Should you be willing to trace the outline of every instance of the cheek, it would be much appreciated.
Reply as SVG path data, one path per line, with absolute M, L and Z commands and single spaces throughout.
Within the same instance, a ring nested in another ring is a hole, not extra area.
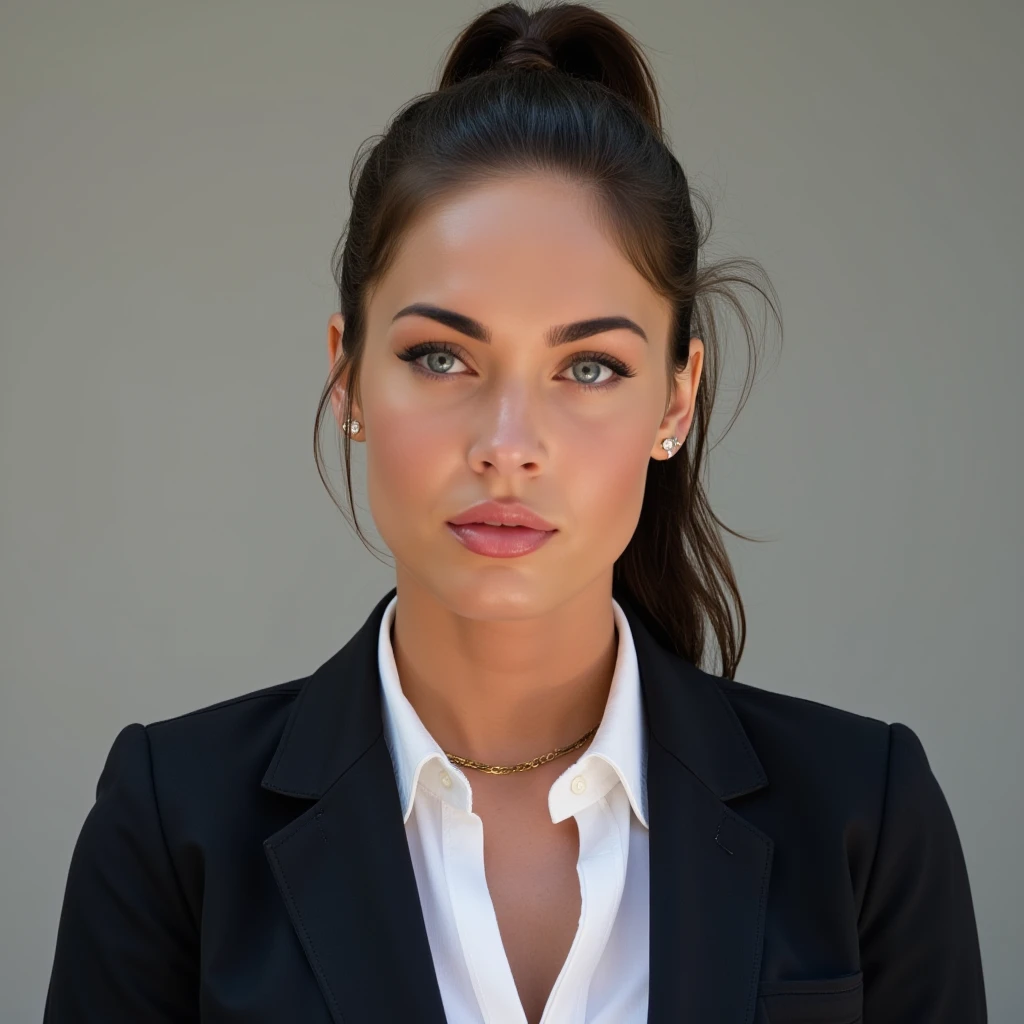
M 412 499 L 420 490 L 419 482 L 429 480 L 431 475 L 432 451 L 437 449 L 422 432 L 415 429 L 416 416 L 377 416 L 374 421 L 372 437 L 367 444 L 368 470 L 380 489 L 389 493 L 404 492 Z
M 430 416 L 412 412 L 407 408 L 392 408 L 378 404 L 374 409 L 373 424 L 366 443 L 367 477 L 367 494 L 371 513 L 381 536 L 393 551 L 402 547 L 402 536 L 422 531 L 454 511 L 445 504 L 446 493 L 451 494 L 450 482 L 453 472 L 458 475 L 460 460 L 452 442 L 452 429 L 432 429 Z
M 585 446 L 561 467 L 560 474 L 563 480 L 562 493 L 573 506 L 573 517 L 587 535 L 601 543 L 606 541 L 624 548 L 636 526 L 643 499 L 650 448 L 650 434 L 643 425 L 592 432 Z

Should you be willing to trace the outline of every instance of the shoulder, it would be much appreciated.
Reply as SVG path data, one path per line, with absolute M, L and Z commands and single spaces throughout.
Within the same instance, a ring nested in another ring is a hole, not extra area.
M 180 714 L 144 724 L 137 721 L 123 725 L 109 748 L 96 795 L 128 782 L 142 787 L 144 779 L 159 807 L 171 814 L 178 807 L 211 805 L 226 800 L 253 799 L 260 791 L 260 784 L 279 742 L 296 699 L 307 679 L 300 678 L 246 692 Z
M 846 828 L 852 819 L 877 823 L 882 809 L 894 742 L 921 752 L 919 740 L 910 728 L 803 697 L 785 694 L 738 681 L 716 678 L 718 688 L 735 713 L 768 778 L 767 799 L 777 806 L 781 803 L 806 813 L 813 809 L 825 821 L 834 818 L 833 824 Z
M 96 801 L 79 842 L 85 859 L 109 858 L 121 842 L 134 843 L 151 860 L 169 863 L 192 910 L 197 913 L 205 878 L 225 876 L 263 857 L 259 841 L 289 820 L 295 807 L 261 785 L 308 676 L 253 690 L 164 719 L 124 724 L 113 740 L 96 787 Z
M 876 848 L 886 821 L 896 833 L 914 834 L 919 842 L 936 841 L 948 846 L 957 844 L 948 804 L 918 734 L 910 725 L 882 720 L 809 699 L 717 677 L 716 684 L 733 709 L 767 775 L 768 785 L 762 794 L 772 814 L 779 813 L 809 829 L 840 830 L 852 843 L 856 837 L 867 839 L 865 850 Z
M 225 742 L 256 741 L 262 736 L 279 736 L 296 698 L 307 680 L 303 677 L 250 691 L 173 716 L 148 723 L 145 727 L 151 742 L 163 748 L 176 747 L 196 754 L 210 743 L 221 749 Z
M 864 977 L 864 1020 L 985 1021 L 985 995 L 972 896 L 964 854 L 951 810 L 919 737 L 911 726 L 848 711 L 819 702 L 714 676 L 715 687 L 734 712 L 767 777 L 767 786 L 738 798 L 734 809 L 774 842 L 766 955 L 792 956 L 793 936 L 806 931 L 809 912 L 816 922 L 838 922 L 846 937 L 856 935 L 857 959 Z M 908 967 L 907 950 L 913 950 L 914 969 Z
M 770 758 L 776 750 L 811 759 L 873 759 L 886 754 L 889 741 L 890 724 L 880 719 L 807 698 L 783 693 L 733 680 L 715 677 L 715 683 L 740 720 L 751 739 Z
M 173 716 L 149 722 L 145 727 L 151 735 L 194 738 L 207 733 L 217 733 L 249 725 L 256 721 L 286 717 L 296 697 L 307 680 L 303 677 L 249 691 Z
M 883 783 L 890 774 L 930 788 L 934 782 L 927 754 L 917 733 L 912 726 L 898 721 L 891 722 L 810 699 L 782 693 L 741 682 L 716 677 L 716 684 L 735 712 L 770 775 L 772 766 L 779 772 L 789 767 L 804 772 L 811 769 L 827 772 L 826 777 L 852 779 L 864 772 L 878 774 Z
M 783 856 L 794 857 L 794 848 L 815 850 L 844 849 L 846 867 L 860 907 L 872 891 L 882 903 L 893 899 L 881 896 L 889 879 L 905 871 L 907 881 L 928 859 L 962 862 L 959 839 L 948 804 L 917 732 L 907 724 L 882 720 L 811 700 L 719 678 L 716 685 L 734 710 L 768 778 L 767 787 L 752 796 L 746 810 L 752 821 L 774 836 L 784 848 Z M 871 875 L 884 879 L 869 890 Z

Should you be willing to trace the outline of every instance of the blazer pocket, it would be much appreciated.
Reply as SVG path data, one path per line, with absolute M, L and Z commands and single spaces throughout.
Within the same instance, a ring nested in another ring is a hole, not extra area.
M 860 1024 L 863 1013 L 863 980 L 862 971 L 835 977 L 761 983 L 758 994 L 761 1018 L 768 1024 Z

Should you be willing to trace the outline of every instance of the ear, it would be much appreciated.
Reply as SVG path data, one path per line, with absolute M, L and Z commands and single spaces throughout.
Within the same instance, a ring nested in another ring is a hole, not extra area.
M 656 444 L 652 449 L 652 457 L 662 459 L 671 458 L 678 448 L 671 452 L 662 448 L 662 441 L 667 438 L 676 437 L 681 445 L 685 440 L 690 428 L 695 410 L 696 397 L 703 366 L 704 347 L 701 338 L 691 338 L 689 344 L 689 354 L 686 368 L 674 375 L 672 388 L 665 414 L 659 428 Z
M 338 361 L 343 355 L 341 341 L 344 330 L 344 320 L 340 313 L 331 314 L 328 322 L 327 345 L 329 360 L 329 373 Z M 349 374 L 347 366 L 332 391 L 331 396 L 332 411 L 340 429 L 344 429 L 344 402 L 349 379 Z M 352 402 L 351 417 L 355 420 L 361 420 L 361 414 L 354 396 Z

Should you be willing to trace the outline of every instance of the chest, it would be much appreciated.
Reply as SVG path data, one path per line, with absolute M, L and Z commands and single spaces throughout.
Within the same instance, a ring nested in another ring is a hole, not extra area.
M 484 860 L 486 879 L 505 952 L 528 1023 L 537 1024 L 574 940 L 580 920 L 581 896 L 577 865 L 580 841 L 574 817 L 553 825 L 542 802 L 540 815 L 534 805 L 507 808 L 497 814 L 482 801 L 477 810 L 483 821 Z
M 580 800 L 572 814 L 549 780 L 539 775 L 536 780 L 473 776 L 472 806 L 442 799 L 418 799 L 407 832 L 429 937 L 449 1019 L 483 1019 L 496 1024 L 581 1024 L 590 1020 L 637 1020 L 646 1007 L 647 926 L 646 849 L 631 850 L 643 827 L 634 828 L 628 798 L 621 784 L 604 793 L 595 774 L 586 800 Z

